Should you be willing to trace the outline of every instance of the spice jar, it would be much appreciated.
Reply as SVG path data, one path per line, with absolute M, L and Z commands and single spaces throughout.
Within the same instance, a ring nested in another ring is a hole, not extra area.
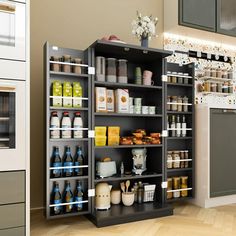
M 179 71 L 177 79 L 177 83 L 178 83 L 182 84 L 183 82 L 183 74 L 184 73 L 180 72 Z
M 128 82 L 127 71 L 127 60 L 123 59 L 119 59 L 118 62 L 118 82 L 121 83 L 126 83 Z
M 180 152 L 178 151 L 174 151 L 172 155 L 173 161 L 174 161 L 173 164 L 173 168 L 180 168 Z
M 172 189 L 172 178 L 168 178 L 167 181 L 167 191 L 171 191 Z M 172 199 L 173 197 L 173 192 L 167 192 L 167 199 Z
M 51 69 L 51 71 L 59 72 L 60 70 L 60 64 L 58 63 L 59 64 L 55 63 L 51 63 L 50 65 Z M 57 62 L 61 61 L 60 60 L 60 58 L 56 56 L 52 56 L 50 59 L 50 61 Z
M 204 76 L 206 77 L 210 77 L 211 75 L 211 71 L 209 67 L 205 67 L 204 70 Z
M 218 83 L 217 86 L 217 92 L 222 93 L 222 83 Z
M 177 106 L 177 110 L 178 112 L 182 112 L 183 110 L 183 103 L 182 105 L 183 101 L 182 97 L 179 96 L 177 99 L 177 104 L 178 102 Z
M 184 112 L 188 112 L 188 97 L 184 96 L 183 99 L 183 110 Z
M 182 176 L 181 179 L 181 189 L 187 189 L 188 187 L 188 176 Z M 181 197 L 187 197 L 188 195 L 188 190 L 182 190 L 181 193 Z
M 177 101 L 177 96 L 172 96 L 171 99 L 172 97 L 171 102 L 172 103 L 174 104 L 171 104 L 171 111 L 177 111 L 177 103 L 176 105 Z
M 189 84 L 189 77 L 188 79 L 189 74 L 188 73 L 184 73 L 184 84 Z
M 228 83 L 229 87 L 228 91 L 229 93 L 233 93 L 233 84 L 229 82 Z
M 216 92 L 217 90 L 217 84 L 215 83 L 211 83 L 211 92 Z
M 216 77 L 216 70 L 217 69 L 213 68 L 211 70 L 211 77 Z
M 170 83 L 171 81 L 171 75 L 170 77 L 171 71 L 167 71 L 167 82 Z
M 172 155 L 172 151 L 168 151 L 167 154 L 167 168 L 170 169 L 172 168 L 172 159 L 173 161 Z
M 181 160 L 180 164 L 180 168 L 184 168 L 185 166 L 185 161 L 184 163 L 185 156 L 185 152 L 184 151 L 180 151 L 180 160 Z
M 227 70 L 223 70 L 222 73 L 222 78 L 226 78 L 224 79 L 228 78 L 228 74 Z
M 180 177 L 173 177 L 173 189 L 175 190 L 179 190 L 180 188 Z M 175 198 L 179 198 L 180 196 L 180 191 L 176 191 L 174 192 L 173 193 L 173 197 Z
M 176 75 L 177 77 L 177 72 L 172 72 L 171 81 L 173 83 L 177 83 L 177 78 Z
M 184 154 L 186 160 L 189 159 L 189 152 L 190 151 L 186 150 L 185 149 Z M 184 164 L 185 164 L 184 167 L 187 168 L 189 167 L 189 161 L 185 161 Z
M 204 91 L 206 92 L 210 92 L 211 90 L 211 83 L 207 81 L 207 82 L 204 83 Z
M 81 74 L 81 66 L 77 65 L 73 65 L 72 69 L 73 67 L 73 72 L 76 74 Z M 76 64 L 81 64 L 82 63 L 82 59 L 80 58 L 75 58 L 71 61 Z
M 222 87 L 222 92 L 224 93 L 228 93 L 228 83 L 226 82 L 225 81 Z
M 228 79 L 233 79 L 233 70 L 229 70 L 228 73 Z
M 65 55 L 62 57 L 62 61 L 65 63 L 66 63 L 68 64 L 63 64 L 62 67 L 62 72 L 69 73 L 71 73 L 71 64 L 70 66 L 71 60 L 71 56 L 69 55 Z
M 171 109 L 171 104 L 169 104 L 171 101 L 171 97 L 169 95 L 167 98 L 167 110 L 170 111 Z
M 221 78 L 222 78 L 222 71 L 219 67 L 216 71 L 216 77 Z
M 107 58 L 106 63 L 106 80 L 109 82 L 113 82 L 113 83 L 117 82 L 116 79 L 116 59 L 114 58 Z

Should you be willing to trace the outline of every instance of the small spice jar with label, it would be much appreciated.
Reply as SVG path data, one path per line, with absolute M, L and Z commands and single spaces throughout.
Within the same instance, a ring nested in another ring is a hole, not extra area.
M 172 190 L 172 182 L 173 184 L 172 178 L 168 178 L 167 181 L 167 191 L 169 190 L 170 191 Z M 172 199 L 173 197 L 173 193 L 172 192 L 168 192 L 167 193 L 167 199 Z
M 171 104 L 171 111 L 177 111 L 177 96 L 172 96 L 171 99 L 172 97 L 171 102 L 174 104 Z
M 71 65 L 69 63 L 71 63 L 71 56 L 69 55 L 65 55 L 62 57 L 62 61 L 65 63 L 67 63 L 69 64 L 63 64 L 62 67 L 62 72 L 69 73 L 71 73 Z
M 167 154 L 167 168 L 170 169 L 172 168 L 172 159 L 173 161 L 172 155 L 172 151 L 168 151 Z
M 180 164 L 180 168 L 184 168 L 185 166 L 185 161 L 184 163 L 185 156 L 185 152 L 184 151 L 180 151 L 180 160 L 181 160 Z
M 173 161 L 174 161 L 173 164 L 173 168 L 180 168 L 180 152 L 178 151 L 174 151 L 172 155 Z
M 171 96 L 168 96 L 167 99 L 167 110 L 170 111 L 171 109 L 171 104 L 169 104 L 171 101 Z
M 189 159 L 189 151 L 187 150 L 184 151 L 185 158 L 186 160 Z M 188 168 L 189 166 L 189 161 L 185 161 L 185 166 L 183 167 Z
M 182 176 L 181 179 L 181 189 L 187 189 L 188 187 L 188 176 Z M 187 197 L 188 195 L 188 190 L 182 190 L 181 193 L 181 197 Z
M 173 177 L 173 189 L 175 190 L 179 190 L 180 188 L 180 177 Z M 176 191 L 174 192 L 173 193 L 173 197 L 175 198 L 179 198 L 180 196 L 180 191 Z
M 59 63 L 55 63 L 55 62 L 59 62 L 60 60 L 60 58 L 56 56 L 52 56 L 50 59 L 50 61 L 52 61 L 54 62 L 50 64 L 51 70 L 52 71 L 56 72 L 60 72 L 60 64 Z
M 188 106 L 189 108 L 188 103 L 188 97 L 184 96 L 183 99 L 183 110 L 184 112 L 188 112 Z
M 184 73 L 180 72 L 179 71 L 177 79 L 177 83 L 178 83 L 182 84 L 183 82 L 183 74 Z
M 172 72 L 171 81 L 173 83 L 177 83 L 177 78 L 176 75 L 177 77 L 177 72 Z
M 183 110 L 183 103 L 182 105 L 183 101 L 182 97 L 179 96 L 177 99 L 177 104 L 178 102 L 177 106 L 177 110 L 178 112 L 182 112 Z

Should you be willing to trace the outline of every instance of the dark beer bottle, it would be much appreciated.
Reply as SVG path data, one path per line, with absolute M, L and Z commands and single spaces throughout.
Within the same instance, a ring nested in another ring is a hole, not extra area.
M 81 183 L 80 181 L 77 181 L 76 188 L 74 195 L 74 199 L 75 197 L 74 201 L 77 202 L 79 202 L 75 204 L 75 210 L 78 211 L 82 211 L 83 207 L 83 202 L 82 204 L 83 198 L 83 193 Z
M 69 203 L 73 202 L 73 195 L 71 189 L 70 183 L 71 182 L 67 181 L 65 183 L 65 188 L 64 195 L 63 200 L 64 198 L 64 203 Z M 70 213 L 72 211 L 73 205 L 71 204 L 67 204 L 69 205 L 65 205 L 65 213 Z
M 52 159 L 52 167 L 62 167 L 61 156 L 60 158 L 59 151 L 59 147 L 55 146 L 57 147 L 54 147 L 54 149 Z M 61 177 L 62 173 L 62 169 L 54 169 L 52 172 L 52 176 L 53 178 L 57 178 Z
M 70 146 L 66 146 L 65 153 L 63 160 L 63 167 L 72 167 L 73 165 L 73 159 L 71 153 Z M 65 168 L 63 172 L 64 176 L 67 177 L 71 177 L 73 174 L 73 169 L 71 168 Z
M 53 204 L 57 205 L 53 207 L 53 213 L 54 215 L 58 215 L 62 213 L 62 206 L 56 204 L 61 204 L 62 202 L 61 194 L 59 189 L 59 185 L 58 182 L 54 182 L 54 186 L 52 196 L 52 204 Z
M 74 158 L 74 166 L 79 166 L 83 165 L 84 160 L 81 148 L 79 145 L 77 148 L 77 151 Z M 75 168 L 74 171 L 75 176 L 79 176 L 83 175 L 83 168 Z

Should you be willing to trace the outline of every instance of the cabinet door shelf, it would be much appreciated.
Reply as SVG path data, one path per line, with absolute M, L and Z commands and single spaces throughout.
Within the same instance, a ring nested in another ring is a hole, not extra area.
M 181 191 L 188 191 L 193 189 L 191 188 L 183 188 L 183 189 L 169 190 L 167 190 L 167 193 L 169 193 Z
M 63 131 L 67 130 L 74 131 L 81 131 L 79 130 L 83 131 L 86 131 L 90 129 L 86 128 L 49 128 L 50 131 L 59 130 Z
M 167 111 L 167 114 L 174 114 L 187 115 L 192 115 L 192 112 L 191 111 L 187 112 L 171 111 Z
M 191 79 L 194 77 L 190 76 L 184 75 L 173 74 L 167 73 L 167 76 L 174 77 L 187 78 L 191 78 Z
M 125 148 L 146 148 L 144 147 L 149 148 L 162 148 L 163 145 L 161 144 L 157 145 L 155 144 L 151 144 L 149 145 L 125 145 L 109 146 L 95 146 L 95 149 L 117 149 L 122 148 L 120 149 Z
M 51 170 L 64 169 L 72 169 L 79 168 L 77 169 L 82 168 L 88 168 L 88 165 L 81 165 L 79 166 L 68 166 L 56 167 L 52 167 L 48 168 Z
M 88 203 L 88 200 L 82 200 L 84 201 L 72 202 L 66 203 L 54 204 L 50 204 L 49 207 L 63 206 L 72 205 L 84 203 Z
M 82 142 L 83 141 L 88 142 L 89 140 L 89 138 L 70 138 L 68 139 L 60 138 L 58 139 L 49 139 L 51 143 L 52 142 Z
M 235 94 L 233 93 L 227 93 L 213 92 L 200 92 L 200 94 L 205 95 L 211 95 L 226 96 L 231 96 Z
M 50 106 L 50 110 L 58 110 L 73 111 L 88 111 L 88 108 L 86 107 L 77 108 L 75 107 L 58 107 Z
M 182 84 L 178 83 L 174 83 L 168 82 L 169 83 L 165 83 L 169 86 L 179 86 L 186 87 L 190 87 L 190 88 L 194 86 L 191 84 L 184 84 L 180 83 Z
M 192 161 L 192 159 L 183 159 L 179 160 L 167 160 L 168 163 L 179 162 Z
M 192 139 L 192 137 L 168 137 L 166 138 L 171 140 L 172 138 L 173 140 L 175 139 L 179 140 L 177 139 L 181 140 L 188 139 Z
M 54 61 L 50 61 L 49 60 L 50 64 L 54 64 L 67 65 L 75 66 L 86 67 L 88 68 L 89 66 L 86 64 L 81 64 L 66 62 Z
M 180 201 L 184 201 L 193 199 L 193 197 L 191 196 L 187 196 L 189 197 L 181 197 L 177 198 L 167 199 L 166 202 L 169 203 Z
M 181 168 L 175 169 L 177 168 L 173 169 L 175 168 L 169 168 L 171 169 L 167 169 L 167 171 L 168 173 L 173 172 L 181 172 L 188 171 L 192 171 L 192 168 Z
M 58 98 L 62 99 L 66 99 L 79 100 L 88 100 L 88 98 L 84 97 L 71 97 L 57 96 L 49 96 L 49 98 L 53 99 L 54 98 L 58 99 Z
M 60 72 L 50 71 L 50 75 L 53 76 L 63 76 L 70 77 L 74 77 L 78 78 L 79 77 L 83 78 L 87 78 L 90 76 L 87 74 L 80 74 L 72 73 Z
M 146 118 L 144 117 L 156 118 L 160 117 L 161 119 L 162 115 L 163 114 L 141 114 L 125 113 L 107 113 L 97 112 L 96 111 L 95 116 L 107 116 L 122 117 L 141 117 Z
M 74 176 L 70 177 L 64 177 L 54 178 L 50 178 L 50 181 L 59 181 L 74 180 L 85 180 L 89 178 L 88 176 Z

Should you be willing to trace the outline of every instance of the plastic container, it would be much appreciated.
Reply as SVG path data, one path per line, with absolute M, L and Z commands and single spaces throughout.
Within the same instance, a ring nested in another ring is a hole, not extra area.
M 72 69 L 73 67 L 73 73 L 77 74 L 81 74 L 81 66 L 75 65 L 73 65 Z M 76 64 L 81 64 L 82 63 L 82 59 L 80 58 L 75 58 L 71 61 Z
M 106 136 L 107 127 L 105 126 L 96 126 L 95 129 L 95 136 Z
M 105 136 L 95 136 L 95 146 L 105 146 L 106 144 L 107 137 Z
M 62 72 L 69 73 L 71 73 L 71 65 L 67 64 L 63 64 L 62 67 Z M 71 63 L 71 56 L 69 55 L 64 55 L 62 58 L 63 62 L 67 63 Z
M 126 83 L 128 82 L 127 71 L 127 60 L 123 59 L 119 59 L 118 62 L 118 82 L 121 83 Z
M 106 63 L 107 61 L 106 66 L 106 81 L 109 82 L 116 83 L 117 81 L 117 79 L 116 74 L 117 76 L 116 69 L 116 59 L 114 58 L 107 58 Z
M 105 57 L 98 56 L 97 58 L 96 56 L 96 80 L 99 81 L 104 82 L 105 80 L 105 69 L 106 65 L 105 67 L 106 62 L 105 61 Z

